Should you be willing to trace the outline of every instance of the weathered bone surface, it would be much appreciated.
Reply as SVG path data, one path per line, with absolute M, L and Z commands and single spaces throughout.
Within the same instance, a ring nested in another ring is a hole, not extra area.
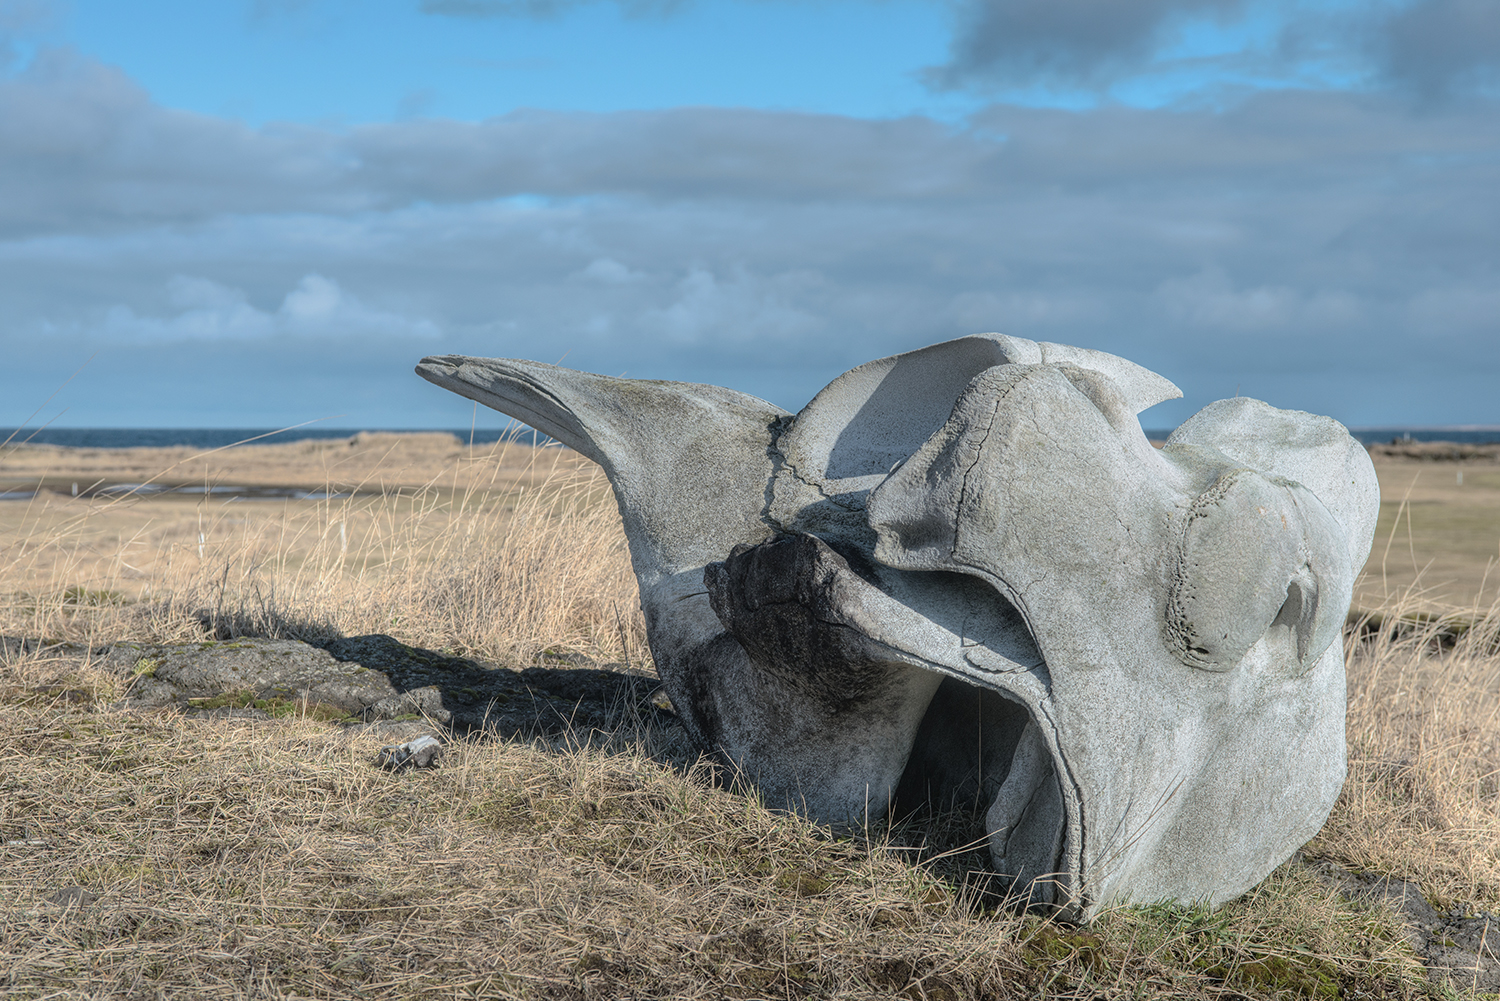
M 722 387 L 609 378 L 526 361 L 447 356 L 424 359 L 416 371 L 432 382 L 517 418 L 597 461 L 609 476 L 623 515 L 655 661 L 676 708 L 697 741 L 741 768 L 770 802 L 834 824 L 858 823 L 924 802 L 966 805 L 984 815 L 996 868 L 1015 877 L 1017 891 L 1079 919 L 1117 901 L 1226 901 L 1254 885 L 1320 828 L 1344 781 L 1344 669 L 1340 629 L 1373 534 L 1379 491 L 1367 453 L 1333 420 L 1241 398 L 1209 405 L 1156 450 L 1143 435 L 1137 413 L 1180 392 L 1166 379 L 1110 354 L 990 334 L 967 337 L 866 364 L 841 375 L 796 415 Z

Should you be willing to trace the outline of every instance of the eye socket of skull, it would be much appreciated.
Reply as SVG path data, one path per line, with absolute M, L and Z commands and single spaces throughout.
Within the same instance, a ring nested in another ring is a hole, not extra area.
M 1305 668 L 1310 666 L 1308 656 L 1317 639 L 1319 620 L 1317 614 L 1319 603 L 1317 578 L 1305 567 L 1287 586 L 1287 598 L 1272 624 L 1271 630 L 1285 630 L 1296 661 Z
M 1337 636 L 1337 624 L 1324 609 L 1340 607 L 1340 596 L 1325 593 L 1347 572 L 1346 534 L 1318 500 L 1300 484 L 1241 468 L 1224 474 L 1188 506 L 1171 578 L 1164 626 L 1167 644 L 1185 665 L 1218 673 L 1234 669 L 1262 637 L 1284 635 L 1299 671 L 1306 671 Z

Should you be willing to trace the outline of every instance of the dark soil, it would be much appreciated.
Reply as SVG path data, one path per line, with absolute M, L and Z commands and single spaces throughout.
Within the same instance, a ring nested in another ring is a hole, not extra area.
M 1433 907 L 1414 884 L 1392 877 L 1366 872 L 1352 872 L 1326 860 L 1309 861 L 1320 878 L 1334 885 L 1348 898 L 1366 903 L 1389 907 L 1402 919 L 1409 944 L 1422 959 L 1434 980 L 1448 984 L 1457 991 L 1490 992 L 1500 991 L 1500 918 L 1484 912 L 1470 913 L 1460 909 L 1443 912 Z

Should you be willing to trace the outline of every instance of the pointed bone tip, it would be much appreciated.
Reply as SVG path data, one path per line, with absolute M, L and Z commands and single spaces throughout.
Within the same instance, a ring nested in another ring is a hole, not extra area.
M 464 360 L 463 356 L 450 355 L 446 356 L 432 356 L 424 357 L 415 368 L 415 373 L 430 381 L 438 384 L 455 379 Z

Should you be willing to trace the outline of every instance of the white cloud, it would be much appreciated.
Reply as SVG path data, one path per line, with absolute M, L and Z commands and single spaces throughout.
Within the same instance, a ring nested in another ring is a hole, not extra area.
M 1046 329 L 1105 319 L 1107 315 L 1100 304 L 1075 290 L 1059 293 L 1011 291 L 1004 292 L 966 291 L 952 297 L 946 310 L 956 329 L 1001 332 L 1025 330 L 1037 335 Z
M 197 276 L 175 275 L 166 285 L 168 300 L 179 312 L 165 316 L 140 314 L 129 305 L 117 304 L 106 308 L 101 321 L 90 330 L 73 323 L 70 333 L 90 333 L 117 342 L 144 343 L 244 340 L 282 335 L 323 338 L 362 336 L 406 337 L 428 339 L 438 336 L 437 326 L 429 320 L 411 318 L 369 307 L 328 278 L 310 272 L 287 293 L 275 311 L 259 310 L 249 303 L 244 291 Z M 67 329 L 67 325 L 51 324 L 54 330 Z
M 60 9 L 61 5 L 53 0 L 0 0 L 0 36 L 11 34 L 22 35 L 52 26 L 62 13 Z
M 1318 329 L 1348 325 L 1359 318 L 1361 310 L 1358 300 L 1347 292 L 1334 290 L 1318 290 L 1309 294 L 1284 285 L 1262 285 L 1238 289 L 1221 268 L 1209 268 L 1189 277 L 1175 277 L 1160 283 L 1155 294 L 1168 316 L 1191 328 L 1243 332 L 1276 331 L 1295 327 Z
M 317 274 L 310 274 L 303 277 L 298 286 L 288 292 L 281 306 L 280 312 L 290 322 L 302 325 L 313 325 L 324 324 L 336 319 L 341 311 L 364 318 L 365 309 L 350 297 L 346 296 L 336 283 Z
M 593 260 L 579 273 L 580 277 L 606 285 L 620 285 L 640 280 L 643 276 L 611 258 L 601 257 Z
M 725 279 L 704 268 L 693 268 L 677 284 L 675 301 L 666 307 L 648 309 L 640 320 L 641 326 L 679 345 L 719 341 L 738 342 L 760 341 L 769 349 L 773 343 L 815 334 L 822 325 L 816 317 L 788 300 L 810 281 L 806 275 L 783 275 L 764 280 L 738 268 Z
M 119 367 L 147 380 L 149 365 L 200 366 L 205 386 L 276 338 L 300 338 L 297 374 L 267 363 L 264 385 L 219 390 L 222 406 L 318 380 L 327 396 L 358 393 L 371 400 L 429 399 L 409 368 L 420 355 L 442 351 L 556 361 L 597 371 L 728 384 L 795 409 L 840 370 L 875 356 L 985 329 L 1115 351 L 1178 379 L 1190 398 L 1164 424 L 1234 387 L 1245 367 L 1275 355 L 1279 380 L 1335 357 L 1339 366 L 1278 403 L 1329 412 L 1335 397 L 1376 410 L 1371 372 L 1422 337 L 1428 349 L 1402 368 L 1427 422 L 1493 420 L 1493 390 L 1463 398 L 1421 373 L 1496 368 L 1493 290 L 1500 279 L 1500 102 L 1418 107 L 1391 96 L 1299 91 L 1261 94 L 1222 112 L 1107 107 L 1085 113 L 994 105 L 965 126 L 711 108 L 606 114 L 519 113 L 476 124 L 436 120 L 367 126 L 260 129 L 158 107 L 123 74 L 75 60 L 0 81 L 0 399 L 34 382 L 23 359 L 121 348 Z M 379 336 L 385 353 L 348 350 L 348 335 Z M 358 385 L 343 374 L 352 356 L 364 365 Z
M 1386 79 L 1412 90 L 1429 101 L 1470 90 L 1487 91 L 1494 97 L 1500 80 L 1500 5 L 1491 0 L 1417 0 L 1397 8 L 1379 27 L 1369 45 Z
M 1190 0 L 952 0 L 957 22 L 948 62 L 926 72 L 935 87 L 1021 95 L 1045 101 L 1137 100 L 1147 103 L 1205 97 L 1223 101 L 1226 94 L 1265 87 L 1395 88 L 1427 99 L 1493 90 L 1500 77 L 1500 6 L 1490 0 Z
M 244 305 L 246 296 L 243 291 L 204 278 L 179 274 L 169 279 L 166 286 L 169 302 L 181 310 L 193 310 L 197 309 L 218 310 Z
M 1192 277 L 1168 279 L 1159 286 L 1157 293 L 1169 316 L 1191 326 L 1244 331 L 1251 331 L 1284 326 L 1301 303 L 1295 290 L 1282 286 L 1263 286 L 1242 290 L 1236 289 L 1222 269 L 1210 268 Z

